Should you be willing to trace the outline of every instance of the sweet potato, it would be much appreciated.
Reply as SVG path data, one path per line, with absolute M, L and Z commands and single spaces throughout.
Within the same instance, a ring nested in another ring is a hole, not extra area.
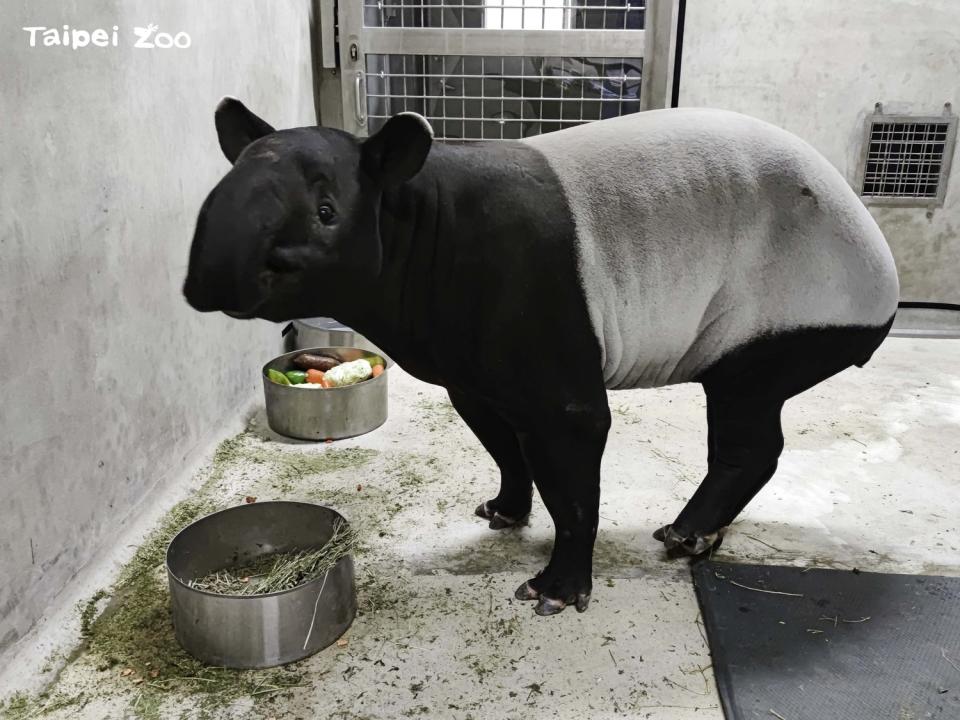
M 335 358 L 329 356 L 304 353 L 293 358 L 293 363 L 299 367 L 307 370 L 312 369 L 318 370 L 325 372 L 332 368 L 341 364 L 341 362 Z

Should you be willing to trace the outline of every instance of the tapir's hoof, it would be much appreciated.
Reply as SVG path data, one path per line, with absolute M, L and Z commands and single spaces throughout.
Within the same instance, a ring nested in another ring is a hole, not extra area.
M 526 601 L 529 600 L 535 600 L 539 599 L 540 594 L 531 586 L 529 581 L 522 584 L 515 592 L 515 599 Z
M 669 557 L 693 556 L 695 557 L 718 548 L 722 542 L 724 529 L 708 534 L 695 533 L 689 537 L 682 535 L 675 530 L 672 525 L 666 525 L 654 532 L 653 537 L 657 540 L 663 542 Z
M 519 517 L 513 517 L 505 515 L 491 508 L 489 502 L 484 502 L 477 507 L 475 511 L 476 515 L 482 518 L 489 520 L 489 528 L 495 530 L 504 529 L 524 524 L 529 517 L 529 513 Z
M 536 600 L 535 613 L 541 616 L 548 616 L 560 613 L 569 605 L 574 605 L 579 613 L 585 612 L 588 606 L 591 598 L 590 592 L 573 593 L 564 599 L 550 597 L 537 591 L 529 581 L 524 583 L 516 590 L 515 597 L 520 600 Z

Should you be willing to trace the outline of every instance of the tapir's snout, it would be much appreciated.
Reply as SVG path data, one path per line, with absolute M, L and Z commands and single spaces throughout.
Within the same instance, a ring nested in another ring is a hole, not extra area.
M 220 311 L 230 314 L 237 311 L 232 310 L 232 303 L 225 302 L 225 298 L 213 291 L 213 285 L 201 278 L 197 272 L 191 271 L 188 275 L 183 286 L 183 294 L 190 307 L 200 312 L 213 312 Z
M 261 285 L 260 279 L 265 257 L 277 228 L 282 224 L 283 206 L 277 200 L 277 193 L 267 183 L 255 182 L 231 173 L 212 191 L 200 210 L 191 247 L 188 272 L 183 287 L 183 293 L 189 305 L 200 312 L 220 311 L 236 318 L 250 318 L 265 300 L 266 288 Z
M 216 303 L 208 296 L 204 293 L 201 284 L 197 281 L 195 273 L 189 273 L 185 281 L 183 287 L 183 294 L 188 304 L 195 310 L 202 312 L 210 312 L 219 310 Z
M 256 271 L 251 272 L 249 265 L 257 260 L 246 260 L 242 258 L 228 258 L 215 263 L 192 263 L 183 285 L 183 294 L 188 304 L 194 309 L 200 312 L 212 312 L 219 311 L 238 319 L 247 319 L 253 317 L 257 308 L 264 302 L 262 289 L 256 281 Z

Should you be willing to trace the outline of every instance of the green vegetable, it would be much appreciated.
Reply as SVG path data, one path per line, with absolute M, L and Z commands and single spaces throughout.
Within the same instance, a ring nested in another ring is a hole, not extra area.
M 286 378 L 290 381 L 290 383 L 295 385 L 305 383 L 307 380 L 307 375 L 306 371 L 298 370 L 290 370 L 285 373 Z
M 384 365 L 384 360 L 380 357 L 375 355 L 372 355 L 364 358 L 372 367 L 378 365 Z
M 273 369 L 268 369 L 267 373 L 270 380 L 278 384 L 285 385 L 292 385 L 291 381 L 283 373 Z

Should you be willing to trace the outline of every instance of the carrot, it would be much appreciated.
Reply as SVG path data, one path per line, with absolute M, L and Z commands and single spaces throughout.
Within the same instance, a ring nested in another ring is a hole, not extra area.
M 323 384 L 324 380 L 324 374 L 322 371 L 315 369 L 308 369 L 307 372 L 307 379 L 306 377 L 308 383 Z
M 384 371 L 384 369 L 382 365 L 379 364 L 372 367 L 372 376 L 375 378 L 380 376 Z
M 322 387 L 326 389 L 333 387 L 329 381 L 325 378 L 324 378 L 320 381 L 322 386 Z

